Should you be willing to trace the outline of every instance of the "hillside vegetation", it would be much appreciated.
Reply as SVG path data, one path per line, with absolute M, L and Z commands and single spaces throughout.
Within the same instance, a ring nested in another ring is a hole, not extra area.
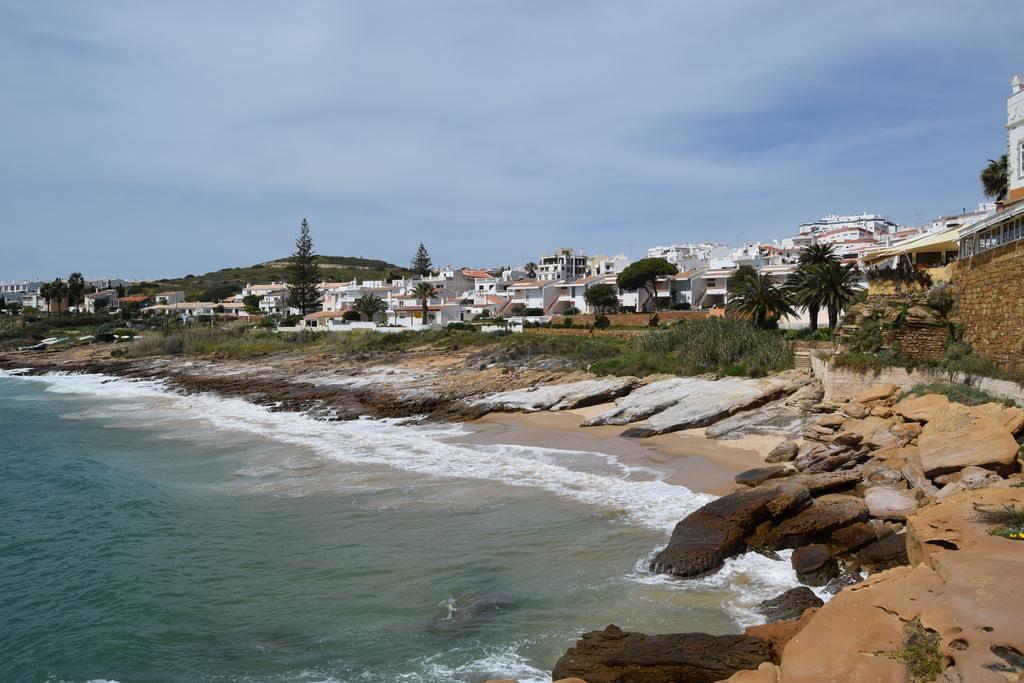
M 216 301 L 238 292 L 248 283 L 255 284 L 286 280 L 287 259 L 280 259 L 245 267 L 227 268 L 200 275 L 189 274 L 181 278 L 162 279 L 138 283 L 128 288 L 128 293 L 150 295 L 169 290 L 183 290 L 188 300 Z M 374 280 L 401 277 L 408 273 L 405 269 L 382 260 L 342 256 L 319 256 L 319 262 L 325 276 L 332 281 L 347 281 L 356 278 L 360 280 Z

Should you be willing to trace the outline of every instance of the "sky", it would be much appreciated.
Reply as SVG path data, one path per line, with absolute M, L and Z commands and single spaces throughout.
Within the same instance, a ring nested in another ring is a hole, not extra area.
M 908 226 L 982 202 L 978 174 L 987 159 L 1005 152 L 1005 105 L 1011 74 L 1024 70 L 1020 33 L 1024 2 L 925 0 L 844 2 L 687 1 L 411 0 L 176 2 L 0 0 L 0 280 L 65 276 L 172 277 L 275 259 L 291 252 L 301 218 L 308 218 L 319 253 L 382 258 L 405 266 L 422 240 L 438 265 L 509 266 L 562 246 L 641 258 L 649 246 L 703 240 L 731 243 L 789 237 L 800 223 L 831 213 L 877 212 Z

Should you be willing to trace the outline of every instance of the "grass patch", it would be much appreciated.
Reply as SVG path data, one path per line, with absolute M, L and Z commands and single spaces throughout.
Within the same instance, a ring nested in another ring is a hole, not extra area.
M 710 318 L 699 320 L 684 320 L 664 330 L 655 331 L 631 341 L 635 352 L 662 355 L 675 369 L 675 374 L 692 375 L 713 372 L 721 374 L 759 376 L 793 367 L 793 352 L 788 342 L 779 333 L 760 329 L 747 320 L 724 318 Z
M 905 639 L 903 648 L 888 654 L 906 665 L 912 681 L 916 683 L 926 683 L 936 680 L 942 672 L 942 656 L 939 648 L 940 636 L 937 632 L 925 628 L 918 619 L 908 623 L 904 631 Z
M 949 383 L 928 383 L 914 386 L 908 393 L 920 396 L 931 394 L 939 394 L 947 396 L 950 401 L 970 406 L 980 405 L 990 403 L 1000 403 L 1009 407 L 1015 406 L 1014 402 L 1008 399 L 1001 399 L 975 387 L 961 384 Z

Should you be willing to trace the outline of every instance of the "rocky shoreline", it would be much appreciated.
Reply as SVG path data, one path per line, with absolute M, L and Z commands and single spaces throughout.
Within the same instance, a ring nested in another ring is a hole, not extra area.
M 759 380 L 658 377 L 601 377 L 558 370 L 542 361 L 511 375 L 475 352 L 405 352 L 388 357 L 346 360 L 308 355 L 278 356 L 253 361 L 198 357 L 123 359 L 101 347 L 53 353 L 0 355 L 0 368 L 36 373 L 79 372 L 164 381 L 175 390 L 240 397 L 275 410 L 304 411 L 320 419 L 342 420 L 365 416 L 441 421 L 470 420 L 491 412 L 553 412 L 594 407 L 583 427 L 615 425 L 633 439 L 703 427 L 709 438 L 728 440 L 751 434 L 774 436 L 778 442 L 764 465 L 736 475 L 736 488 L 682 519 L 649 568 L 683 581 L 715 573 L 728 558 L 751 551 L 782 561 L 777 551 L 794 548 L 790 561 L 800 582 L 836 597 L 825 603 L 808 588 L 795 589 L 760 606 L 767 622 L 737 636 L 690 633 L 647 635 L 610 627 L 588 633 L 557 662 L 552 677 L 599 683 L 642 681 L 904 681 L 916 676 L 904 656 L 912 627 L 932 638 L 943 681 L 1024 680 L 1024 632 L 1013 619 L 1024 607 L 1024 592 L 1016 586 L 1024 569 L 1024 542 L 990 535 L 978 509 L 1024 505 L 1018 439 L 1024 431 L 1024 410 L 999 404 L 964 407 L 938 395 L 904 396 L 896 385 L 874 386 L 846 402 L 823 402 L 821 389 L 809 376 L 791 371 Z

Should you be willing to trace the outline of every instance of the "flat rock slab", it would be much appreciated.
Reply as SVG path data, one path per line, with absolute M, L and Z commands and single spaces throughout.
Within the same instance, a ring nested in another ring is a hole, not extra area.
M 804 429 L 809 413 L 821 399 L 823 392 L 818 383 L 811 383 L 800 388 L 787 397 L 770 402 L 754 410 L 723 419 L 707 429 L 705 433 L 706 438 L 723 439 L 736 439 L 751 435 L 777 436 L 792 439 L 798 438 Z
M 792 393 L 808 381 L 784 377 L 771 377 L 760 379 L 725 378 L 715 381 L 697 380 L 703 382 L 700 391 L 653 414 L 644 422 L 623 432 L 624 436 L 642 438 L 682 430 L 707 426 L 738 412 L 751 409 L 778 398 Z
M 1016 463 L 1019 447 L 1010 431 L 997 417 L 958 404 L 953 403 L 933 413 L 918 438 L 918 450 L 924 474 L 930 478 L 970 466 L 978 466 L 996 470 L 1008 470 Z
M 513 390 L 492 395 L 474 401 L 473 405 L 492 411 L 513 412 L 534 412 L 548 410 L 557 411 L 589 406 L 611 401 L 628 393 L 639 384 L 639 380 L 632 377 L 614 377 L 543 386 L 527 389 Z
M 783 466 L 771 466 L 765 467 L 750 469 L 735 476 L 734 481 L 738 484 L 754 487 L 770 480 L 790 476 L 796 472 Z
M 773 652 L 771 644 L 763 639 L 745 635 L 714 636 L 702 633 L 678 633 L 651 635 L 635 632 L 625 632 L 614 625 L 600 631 L 588 632 L 558 660 L 551 678 L 579 677 L 590 683 L 634 683 L 640 681 L 647 683 L 712 683 L 725 679 L 742 670 L 754 670 L 762 663 L 772 660 Z
M 675 378 L 653 382 L 638 388 L 611 409 L 585 421 L 583 426 L 614 425 L 624 425 L 643 420 L 681 401 L 688 400 L 695 400 L 711 385 L 716 384 L 715 381 L 696 378 Z

